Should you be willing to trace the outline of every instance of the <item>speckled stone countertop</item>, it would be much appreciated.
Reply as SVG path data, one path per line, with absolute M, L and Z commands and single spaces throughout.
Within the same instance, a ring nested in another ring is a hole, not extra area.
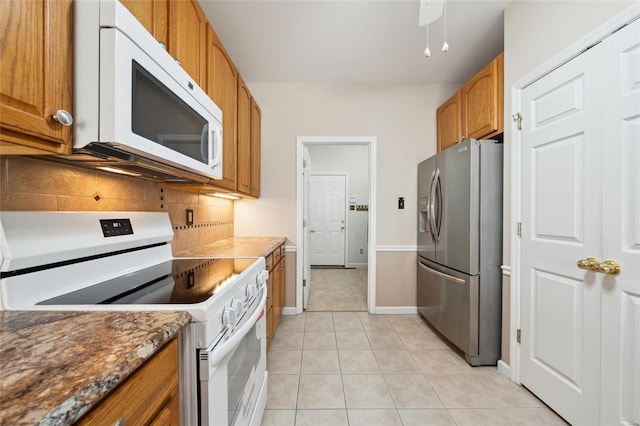
M 188 256 L 199 257 L 203 256 L 220 257 L 253 257 L 266 256 L 280 245 L 286 241 L 286 237 L 231 237 L 214 243 L 174 253 L 174 256 Z
M 190 321 L 190 314 L 183 312 L 71 312 L 48 311 L 0 311 L 0 425 L 66 425 L 74 422 L 173 337 Z

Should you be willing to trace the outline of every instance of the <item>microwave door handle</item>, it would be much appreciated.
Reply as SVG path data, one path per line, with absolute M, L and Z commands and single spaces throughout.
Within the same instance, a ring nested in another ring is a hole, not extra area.
M 201 134 L 201 146 L 200 144 L 201 152 L 201 158 L 204 163 L 204 161 L 208 162 L 209 153 L 211 152 L 211 143 L 208 137 L 209 132 L 208 131 L 209 124 L 207 122 L 203 127 Z
M 221 130 L 217 126 L 213 126 L 213 128 L 211 132 L 209 153 L 211 153 L 211 157 L 209 160 L 209 167 L 213 169 L 221 164 L 222 152 L 222 146 L 223 144 Z

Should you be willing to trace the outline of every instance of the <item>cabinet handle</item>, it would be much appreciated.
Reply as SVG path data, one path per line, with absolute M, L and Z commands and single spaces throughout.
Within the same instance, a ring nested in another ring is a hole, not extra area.
M 126 421 L 126 417 L 122 416 L 124 417 L 122 417 L 114 423 L 114 426 L 122 426 L 124 425 Z
M 52 119 L 58 122 L 64 126 L 71 126 L 73 122 L 73 118 L 71 114 L 70 113 L 66 111 L 61 109 L 56 112 L 52 117 Z
M 160 46 L 165 50 L 167 50 L 166 44 L 163 41 L 159 41 Z
M 181 66 L 181 61 L 177 58 L 175 58 L 175 62 L 179 65 Z

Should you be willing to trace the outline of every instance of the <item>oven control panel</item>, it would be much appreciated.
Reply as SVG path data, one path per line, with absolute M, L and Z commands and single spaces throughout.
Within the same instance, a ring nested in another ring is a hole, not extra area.
M 124 218 L 126 219 L 101 219 L 100 221 L 101 227 L 104 237 L 110 237 L 124 235 L 132 235 L 133 231 L 130 219 Z

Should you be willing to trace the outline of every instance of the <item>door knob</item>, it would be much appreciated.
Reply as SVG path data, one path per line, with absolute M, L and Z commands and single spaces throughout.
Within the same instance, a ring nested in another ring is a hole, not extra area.
M 599 265 L 600 265 L 600 261 L 597 259 L 592 257 L 588 257 L 590 258 L 579 260 L 577 263 L 578 268 L 585 270 L 596 272 Z
M 598 264 L 595 271 L 609 275 L 618 275 L 620 272 L 620 265 L 616 262 L 611 260 L 607 260 L 603 262 Z
M 313 229 L 310 229 L 309 232 L 310 233 L 314 233 L 317 232 Z
M 346 228 L 343 226 L 342 225 L 340 229 L 343 230 Z

